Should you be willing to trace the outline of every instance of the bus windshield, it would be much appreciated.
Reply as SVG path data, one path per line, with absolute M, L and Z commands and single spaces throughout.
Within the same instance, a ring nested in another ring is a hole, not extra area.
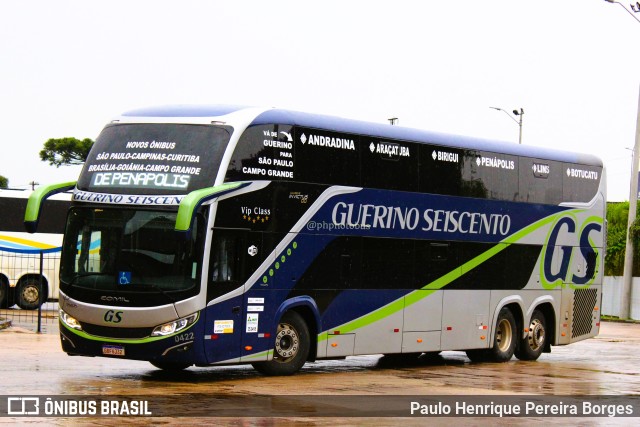
M 177 212 L 158 210 L 126 210 L 118 208 L 89 208 L 73 207 L 69 213 L 61 263 L 61 275 L 62 287 L 76 287 L 101 291 L 144 292 L 162 293 L 168 295 L 177 291 L 192 291 L 188 294 L 197 293 L 201 266 L 198 260 L 202 258 L 202 216 L 196 216 L 193 232 L 188 240 L 178 236 L 174 231 Z

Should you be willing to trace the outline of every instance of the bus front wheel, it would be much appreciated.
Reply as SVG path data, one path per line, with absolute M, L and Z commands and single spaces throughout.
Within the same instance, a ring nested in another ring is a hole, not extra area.
M 267 362 L 259 362 L 253 363 L 253 367 L 260 372 L 266 375 L 290 375 L 295 373 L 300 370 L 305 363 L 308 357 L 310 349 L 310 337 L 308 328 L 303 318 L 297 312 L 289 311 L 283 315 L 278 325 L 275 340 L 273 352 L 274 352 L 273 359 Z
M 24 310 L 33 310 L 38 308 L 45 299 L 43 290 L 37 278 L 30 277 L 19 282 L 17 288 L 17 303 L 20 308 Z

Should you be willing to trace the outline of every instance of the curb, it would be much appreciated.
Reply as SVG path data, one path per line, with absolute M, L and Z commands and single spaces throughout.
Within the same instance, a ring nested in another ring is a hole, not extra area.
M 612 317 L 610 318 L 601 318 L 601 321 L 615 323 L 640 324 L 640 320 L 630 319 L 621 319 L 616 317 Z

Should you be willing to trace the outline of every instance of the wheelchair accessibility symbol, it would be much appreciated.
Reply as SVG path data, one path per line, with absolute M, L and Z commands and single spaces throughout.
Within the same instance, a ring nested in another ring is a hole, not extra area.
M 121 285 L 126 285 L 131 283 L 131 281 L 132 273 L 128 271 L 121 271 L 117 274 L 119 275 L 119 279 L 118 283 Z

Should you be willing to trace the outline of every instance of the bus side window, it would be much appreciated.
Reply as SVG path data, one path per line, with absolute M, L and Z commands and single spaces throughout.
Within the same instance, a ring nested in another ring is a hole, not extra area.
M 260 233 L 251 233 L 244 230 L 222 229 L 214 228 L 209 256 L 208 281 L 207 300 L 211 300 L 235 289 L 243 284 L 251 273 L 256 269 L 265 255 L 260 244 Z
M 239 281 L 241 278 L 241 268 L 242 260 L 239 253 L 240 241 L 240 237 L 231 235 L 218 231 L 216 236 L 213 240 L 211 249 L 210 276 L 212 282 L 228 282 Z

